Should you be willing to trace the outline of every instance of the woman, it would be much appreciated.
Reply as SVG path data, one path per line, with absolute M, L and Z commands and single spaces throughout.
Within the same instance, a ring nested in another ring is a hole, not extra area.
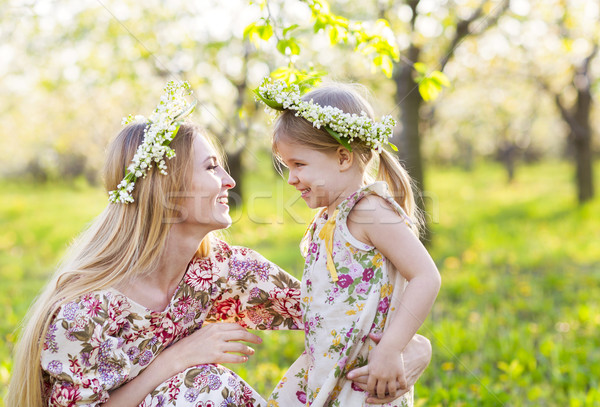
M 228 227 L 231 223 L 227 203 L 227 191 L 236 184 L 220 164 L 215 148 L 195 125 L 181 123 L 183 112 L 190 110 L 184 99 L 186 87 L 170 83 L 167 93 L 149 120 L 126 127 L 109 146 L 104 176 L 112 201 L 73 246 L 69 255 L 30 311 L 28 321 L 19 343 L 6 406 L 72 406 L 76 405 L 135 406 L 222 406 L 262 406 L 266 401 L 232 371 L 214 363 L 243 363 L 254 351 L 241 341 L 259 343 L 261 339 L 243 329 L 301 329 L 298 281 L 250 249 L 231 246 L 209 235 L 212 231 Z M 409 382 L 426 368 L 430 353 L 427 342 L 415 342 L 415 363 L 408 363 L 407 371 L 416 370 Z M 359 386 L 367 380 L 362 376 L 356 379 Z M 353 374 L 359 376 L 366 372 L 364 367 Z M 171 157 L 166 166 L 164 156 Z M 231 323 L 203 324 L 219 321 Z

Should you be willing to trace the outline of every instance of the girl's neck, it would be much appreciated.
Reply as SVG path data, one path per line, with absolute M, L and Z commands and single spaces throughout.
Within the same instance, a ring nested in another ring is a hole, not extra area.
M 334 201 L 327 207 L 327 212 L 328 218 L 331 218 L 337 208 L 338 205 L 355 192 L 360 189 L 363 185 L 363 181 L 362 176 L 358 177 L 350 177 L 344 180 L 343 185 L 340 185 L 340 189 L 338 194 Z

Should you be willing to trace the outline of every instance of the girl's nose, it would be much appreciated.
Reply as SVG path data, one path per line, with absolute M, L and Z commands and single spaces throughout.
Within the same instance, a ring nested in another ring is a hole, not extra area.
M 298 179 L 294 173 L 290 169 L 288 176 L 288 181 L 287 179 L 288 184 L 293 185 L 297 183 L 298 181 Z

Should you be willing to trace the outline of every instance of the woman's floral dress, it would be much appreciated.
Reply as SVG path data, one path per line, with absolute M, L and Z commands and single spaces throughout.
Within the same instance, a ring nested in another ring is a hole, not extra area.
M 302 329 L 299 301 L 300 285 L 297 280 L 252 250 L 241 247 L 232 247 L 221 241 L 214 239 L 209 257 L 193 259 L 167 308 L 162 312 L 151 311 L 127 298 L 116 290 L 110 289 L 90 293 L 62 306 L 50 326 L 45 342 L 41 360 L 45 381 L 48 406 L 96 406 L 108 400 L 109 392 L 137 376 L 163 350 L 169 345 L 201 328 L 203 323 L 220 321 L 235 322 L 250 329 Z M 140 406 L 265 406 L 265 400 L 231 370 L 217 364 L 207 364 L 190 368 L 168 379 L 147 396 Z
M 366 393 L 345 378 L 349 370 L 366 365 L 369 351 L 376 344 L 367 336 L 372 332 L 382 332 L 391 313 L 403 294 L 406 281 L 377 249 L 358 240 L 350 234 L 346 221 L 351 210 L 358 201 L 369 194 L 376 194 L 382 197 L 404 217 L 406 223 L 411 221 L 390 195 L 384 182 L 377 182 L 361 189 L 339 204 L 335 216 L 331 254 L 337 277 L 336 283 L 327 267 L 327 248 L 321 232 L 328 221 L 325 211 L 317 216 L 307 231 L 302 247 L 305 258 L 305 265 L 301 288 L 301 304 L 305 333 L 305 351 L 290 368 L 275 389 L 268 402 L 268 407 L 321 406 L 338 406 L 342 407 L 365 406 Z M 386 406 L 413 406 L 413 389 L 406 394 Z

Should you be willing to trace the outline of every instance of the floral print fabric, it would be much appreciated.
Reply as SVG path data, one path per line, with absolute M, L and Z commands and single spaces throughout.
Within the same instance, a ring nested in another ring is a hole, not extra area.
M 404 217 L 406 223 L 411 222 L 401 208 L 388 193 L 386 183 L 377 182 L 359 190 L 338 205 L 333 240 L 332 256 L 339 281 L 334 282 L 326 266 L 327 255 L 325 242 L 319 238 L 319 232 L 328 219 L 325 211 L 318 215 L 308 229 L 303 242 L 305 265 L 301 288 L 301 304 L 305 333 L 305 351 L 290 368 L 275 389 L 268 402 L 269 407 L 319 406 L 331 406 L 350 407 L 366 405 L 366 393 L 344 377 L 350 370 L 367 364 L 369 351 L 376 344 L 367 336 L 372 332 L 382 332 L 404 290 L 406 281 L 376 248 L 359 241 L 350 234 L 346 222 L 348 215 L 356 203 L 368 194 L 375 194 L 381 196 Z M 412 391 L 386 406 L 413 406 L 413 395 Z
M 46 336 L 41 361 L 46 389 L 47 405 L 52 406 L 96 406 L 108 400 L 109 392 L 137 376 L 167 346 L 201 328 L 204 322 L 234 322 L 251 329 L 302 329 L 301 314 L 299 302 L 300 284 L 297 280 L 252 250 L 242 247 L 232 247 L 215 238 L 209 258 L 193 258 L 168 307 L 162 312 L 151 311 L 129 299 L 114 289 L 109 289 L 90 293 L 63 305 L 53 320 Z M 140 405 L 144 407 L 157 406 L 265 406 L 265 400 L 232 371 L 220 365 L 210 364 L 192 367 L 170 378 L 155 389 Z

